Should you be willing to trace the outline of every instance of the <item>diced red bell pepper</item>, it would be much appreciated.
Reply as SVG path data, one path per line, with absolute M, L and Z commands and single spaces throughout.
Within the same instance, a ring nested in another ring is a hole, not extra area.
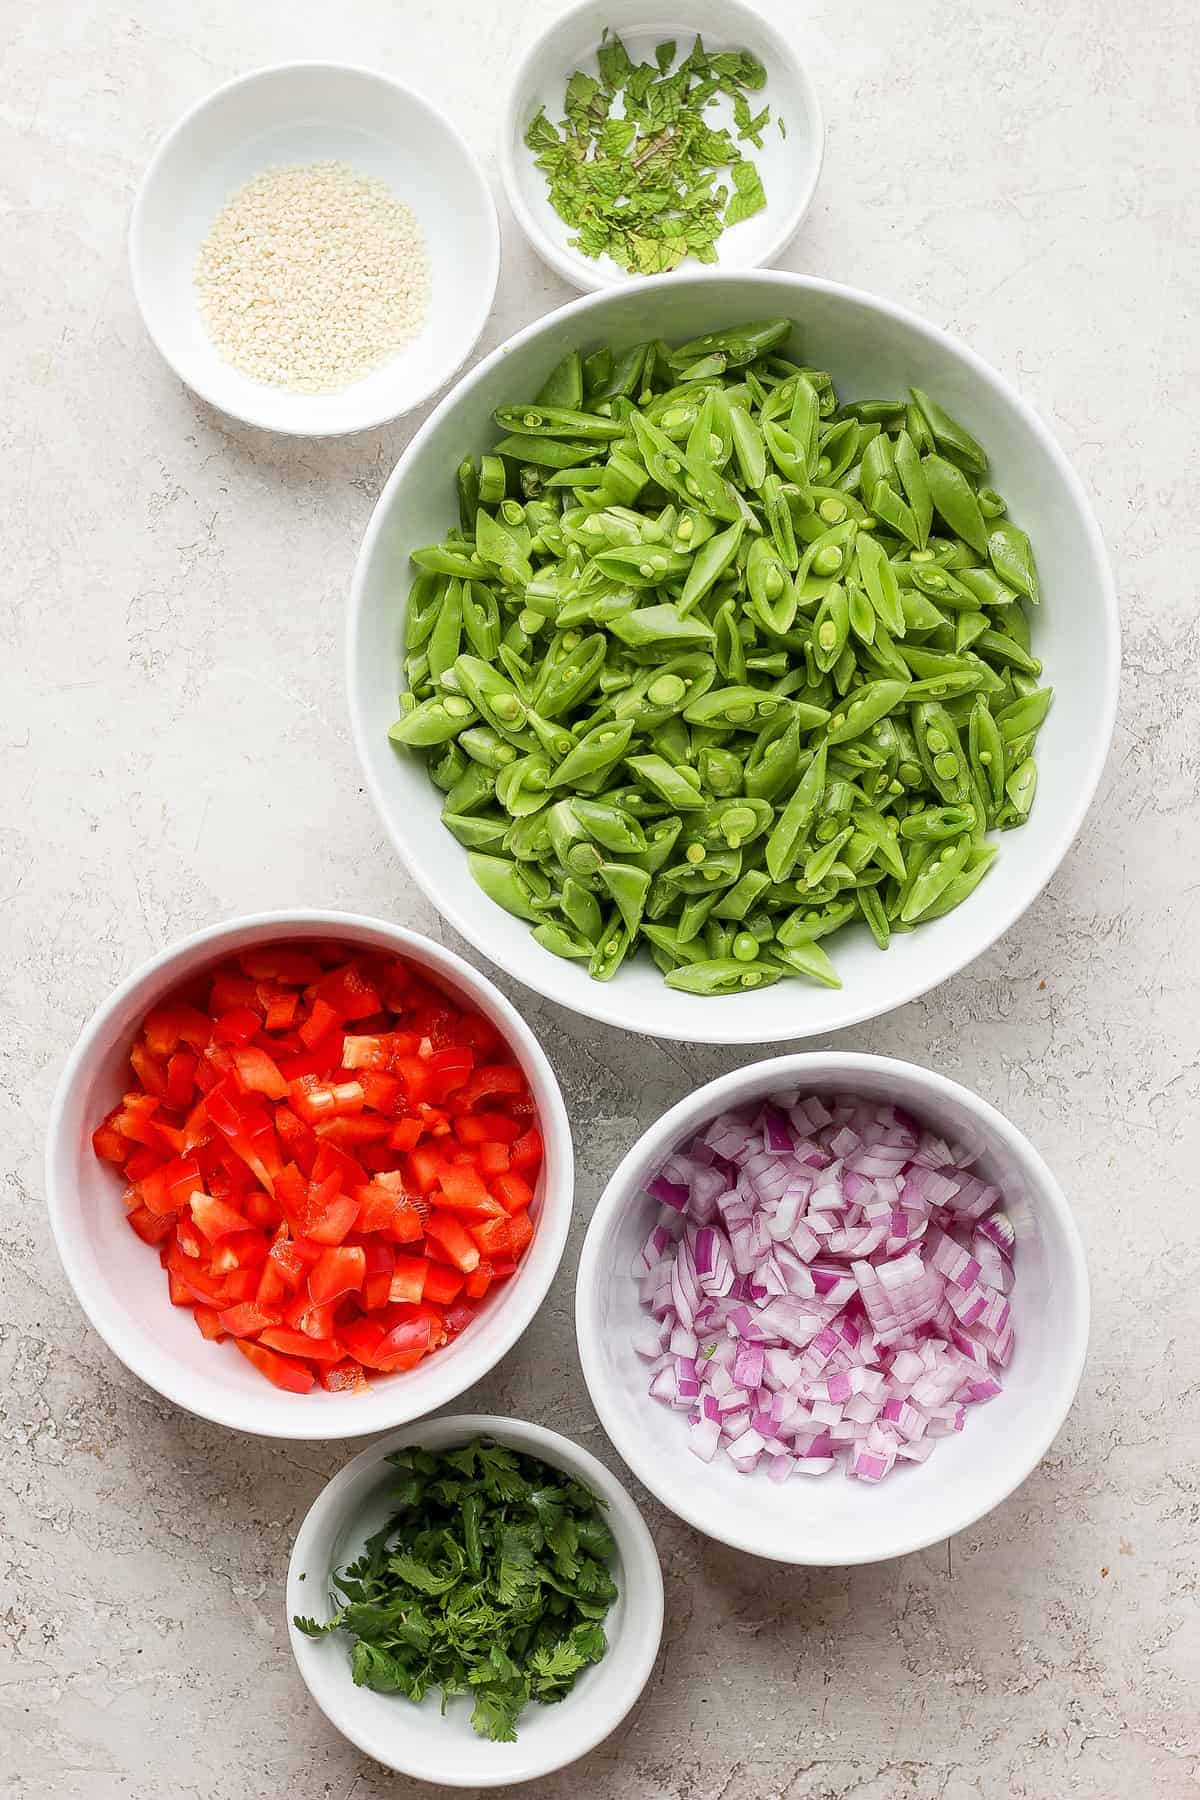
M 213 1035 L 216 1043 L 232 1046 L 248 1045 L 258 1034 L 262 1025 L 261 1017 L 252 1005 L 233 1008 L 216 1019 L 213 1029 Z
M 256 1301 L 258 1288 L 261 1278 L 259 1269 L 251 1267 L 232 1271 L 220 1278 L 222 1299 L 225 1307 Z
M 287 1105 L 280 1105 L 275 1111 L 275 1128 L 284 1153 L 294 1161 L 304 1175 L 311 1176 L 318 1149 L 319 1141 L 310 1125 L 301 1120 Z
M 152 1011 L 147 1017 L 143 1028 L 146 1044 L 152 1055 L 166 1058 L 182 1041 L 198 1052 L 208 1045 L 213 1031 L 212 1021 L 197 1008 L 180 1003 L 168 1004 Z
M 401 1321 L 390 1328 L 374 1350 L 375 1366 L 386 1368 L 402 1358 L 406 1358 L 415 1353 L 418 1359 L 428 1353 L 431 1347 L 432 1328 L 428 1317 L 419 1317 Z
M 144 1043 L 135 1042 L 130 1051 L 130 1064 L 146 1092 L 165 1099 L 167 1090 L 166 1070 L 162 1062 L 156 1059 Z
M 198 1167 L 192 1159 L 178 1158 L 165 1163 L 144 1178 L 139 1184 L 142 1201 L 153 1212 L 164 1215 L 178 1211 L 187 1203 L 191 1195 L 204 1190 L 204 1180 Z
M 450 1165 L 444 1168 L 440 1175 L 440 1191 L 436 1198 L 436 1205 L 458 1212 L 480 1212 L 486 1214 L 491 1210 L 490 1199 L 486 1186 L 477 1170 L 469 1166 Z
M 493 1177 L 509 1172 L 511 1162 L 509 1148 L 505 1143 L 489 1140 L 480 1144 L 477 1152 L 480 1170 L 485 1177 Z
M 320 1339 L 328 1339 L 334 1335 L 334 1317 L 336 1309 L 334 1303 L 316 1304 L 305 1294 L 299 1294 L 284 1310 L 283 1319 L 288 1326 L 308 1336 Z
M 212 1247 L 210 1267 L 214 1274 L 224 1275 L 238 1269 L 257 1268 L 266 1260 L 268 1246 L 261 1229 L 252 1229 L 222 1236 Z
M 339 1335 L 345 1349 L 361 1363 L 370 1368 L 376 1368 L 375 1352 L 386 1334 L 382 1322 L 361 1316 L 340 1328 Z
M 168 1291 L 170 1300 L 173 1305 L 180 1307 L 191 1307 L 195 1302 L 191 1288 L 179 1277 L 172 1272 L 168 1270 Z
M 138 1206 L 127 1214 L 127 1219 L 130 1226 L 143 1241 L 150 1245 L 160 1244 L 170 1237 L 173 1226 L 172 1217 L 158 1215 L 145 1206 Z
M 265 1007 L 263 1028 L 267 1032 L 275 1034 L 290 1030 L 295 1021 L 299 1005 L 298 993 L 260 983 L 257 988 L 259 1003 Z
M 304 1279 L 307 1265 L 292 1238 L 284 1234 L 286 1228 L 282 1228 L 270 1246 L 269 1259 L 277 1268 L 287 1287 L 294 1291 Z
M 308 1284 L 311 1297 L 318 1306 L 333 1301 L 361 1289 L 366 1271 L 366 1258 L 362 1248 L 342 1245 L 325 1250 L 309 1272 Z
M 230 1233 L 246 1231 L 249 1227 L 247 1219 L 239 1212 L 214 1196 L 199 1192 L 192 1194 L 189 1203 L 192 1219 L 198 1230 L 210 1243 Z
M 195 1079 L 197 1060 L 195 1055 L 186 1051 L 178 1051 L 169 1058 L 167 1065 L 165 1098 L 168 1106 L 177 1111 L 185 1111 L 191 1107 L 195 1096 Z
M 486 1294 L 492 1283 L 493 1277 L 493 1266 L 489 1259 L 481 1258 L 480 1265 L 465 1278 L 465 1294 L 468 1299 L 479 1300 Z
M 423 1298 L 433 1303 L 445 1305 L 454 1302 L 464 1290 L 464 1277 L 454 1270 L 435 1264 L 426 1264 L 427 1273 L 425 1278 Z
M 475 1146 L 487 1141 L 495 1141 L 512 1145 L 523 1133 L 523 1125 L 516 1120 L 503 1113 L 487 1110 L 472 1114 L 456 1113 L 455 1132 L 461 1142 L 468 1146 Z
M 279 1311 L 286 1302 L 291 1290 L 277 1262 L 268 1255 L 262 1263 L 258 1273 L 258 1283 L 253 1297 L 257 1304 L 266 1310 Z
M 364 1102 L 367 1109 L 384 1115 L 390 1120 L 400 1099 L 401 1083 L 396 1077 L 372 1071 L 365 1071 L 359 1077 L 364 1090 Z
M 241 1008 L 259 1009 L 257 985 L 253 980 L 230 965 L 225 965 L 217 971 L 213 978 L 208 998 L 208 1012 L 214 1017 L 219 1017 Z
M 405 1255 L 396 1255 L 388 1293 L 384 1298 L 393 1302 L 419 1302 L 423 1298 L 430 1265 L 424 1257 Z
M 338 1083 L 323 1081 L 314 1075 L 305 1075 L 291 1082 L 289 1089 L 292 1109 L 301 1119 L 314 1126 L 331 1120 L 362 1112 L 365 1096 L 361 1082 L 354 1080 Z
M 194 1306 L 194 1315 L 196 1323 L 203 1337 L 210 1341 L 222 1341 L 226 1334 L 220 1323 L 219 1314 L 215 1308 L 202 1301 L 197 1301 Z
M 358 1035 L 348 1035 L 344 1038 L 342 1062 L 344 1068 L 349 1069 L 385 1072 L 389 1070 L 395 1046 L 392 1034 Z
M 470 1234 L 479 1252 L 489 1257 L 511 1253 L 511 1220 L 507 1215 L 501 1218 L 488 1220 L 479 1225 L 470 1227 Z
M 361 1367 L 353 1360 L 347 1360 L 332 1367 L 322 1367 L 320 1375 L 322 1385 L 327 1391 L 334 1392 L 366 1391 L 369 1385 Z
M 261 1094 L 271 1099 L 280 1100 L 288 1095 L 288 1087 L 272 1057 L 264 1049 L 251 1045 L 233 1050 L 233 1061 L 237 1079 L 244 1092 Z
M 266 1328 L 259 1336 L 259 1342 L 276 1351 L 298 1357 L 307 1357 L 317 1362 L 331 1364 L 339 1362 L 344 1356 L 343 1346 L 334 1339 L 316 1339 L 298 1331 L 281 1326 Z
M 496 1063 L 477 1069 L 455 1095 L 455 1107 L 464 1111 L 474 1110 L 482 1101 L 503 1097 L 513 1097 L 523 1094 L 526 1086 L 524 1072 L 516 1063 Z
M 108 1119 L 92 1133 L 92 1143 L 95 1154 L 103 1160 L 118 1164 L 124 1163 L 129 1152 L 129 1143 L 117 1129 L 114 1122 L 115 1114 L 110 1114 Z
M 320 980 L 322 974 L 321 965 L 313 955 L 307 951 L 286 944 L 257 946 L 239 953 L 238 961 L 247 976 L 255 982 L 273 982 L 285 987 L 306 987 Z
M 339 1193 L 325 1205 L 316 1218 L 307 1228 L 307 1236 L 318 1244 L 334 1246 L 340 1245 L 356 1224 L 359 1212 L 358 1202 L 353 1196 Z
M 527 1173 L 540 1167 L 543 1157 L 543 1142 L 540 1133 L 536 1127 L 531 1125 L 514 1143 L 511 1150 L 511 1162 L 514 1170 Z
M 223 1329 L 235 1336 L 241 1337 L 254 1336 L 264 1329 L 281 1322 L 279 1313 L 260 1308 L 255 1302 L 247 1301 L 232 1306 L 220 1312 L 220 1323 Z
M 314 1002 L 308 1017 L 304 1019 L 299 1028 L 300 1039 L 308 1048 L 314 1050 L 336 1030 L 341 1022 L 338 1012 L 319 996 Z
M 368 1313 L 386 1305 L 389 1300 L 396 1259 L 395 1253 L 389 1243 L 373 1238 L 364 1243 L 365 1269 L 360 1301 L 363 1311 Z
M 299 1362 L 281 1355 L 256 1343 L 235 1337 L 237 1347 L 269 1381 L 282 1389 L 297 1393 L 307 1393 L 314 1385 L 315 1377 L 311 1369 Z
M 391 1127 L 388 1119 L 369 1115 L 350 1117 L 335 1117 L 321 1122 L 315 1128 L 318 1137 L 341 1146 L 356 1146 L 385 1142 L 390 1134 Z
M 435 1208 L 425 1222 L 425 1236 L 440 1246 L 454 1266 L 466 1273 L 477 1267 L 480 1260 L 479 1231 L 502 1224 L 507 1229 L 507 1221 L 491 1220 L 484 1228 L 476 1227 L 470 1233 L 456 1217 Z
M 524 1211 L 531 1204 L 533 1192 L 529 1184 L 520 1174 L 508 1173 L 496 1177 L 492 1185 L 495 1196 L 509 1214 L 513 1214 Z
M 527 1211 L 521 1211 L 512 1215 L 508 1221 L 509 1241 L 508 1252 L 514 1260 L 518 1260 L 533 1237 L 534 1227 Z
M 322 1000 L 335 1012 L 339 1024 L 369 1017 L 381 1011 L 382 1005 L 378 991 L 351 962 L 323 976 L 317 986 L 314 1007 Z
M 475 1064 L 474 1054 L 468 1047 L 459 1045 L 435 1050 L 428 1060 L 425 1099 L 435 1102 L 442 1102 L 457 1091 L 462 1089 Z
M 445 1328 L 450 1336 L 456 1336 L 475 1318 L 475 1304 L 468 1299 L 456 1303 L 447 1308 L 444 1317 Z
M 389 1147 L 402 1153 L 416 1148 L 425 1129 L 424 1123 L 419 1117 L 409 1116 L 398 1120 L 393 1124 L 388 1140 Z

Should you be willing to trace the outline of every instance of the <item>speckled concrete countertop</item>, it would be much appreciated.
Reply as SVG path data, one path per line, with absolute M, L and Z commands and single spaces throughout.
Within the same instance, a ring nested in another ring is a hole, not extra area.
M 1117 569 L 1127 635 L 1122 715 L 1105 781 L 1082 835 L 1050 889 L 994 951 L 929 997 L 839 1042 L 928 1062 L 974 1085 L 1030 1133 L 1064 1180 L 1090 1243 L 1096 1324 L 1076 1411 L 1043 1466 L 1006 1505 L 948 1545 L 875 1569 L 782 1572 L 706 1542 L 650 1505 L 667 1581 L 667 1628 L 659 1667 L 628 1725 L 579 1767 L 536 1785 L 547 1800 L 936 1800 L 1195 1795 L 1200 1768 L 1200 1359 L 1196 1350 L 1200 861 L 1200 641 L 1196 610 L 1200 273 L 1194 7 L 1176 0 L 1130 9 L 1111 0 L 932 0 L 924 7 L 772 0 L 810 59 L 831 127 L 822 191 L 790 265 L 884 292 L 947 326 L 1011 376 L 1051 424 L 1094 495 Z M 304 55 L 376 64 L 436 93 L 475 146 L 491 154 L 502 73 L 553 0 L 359 0 L 252 7 L 234 0 L 47 0 L 0 25 L 0 330 L 0 685 L 3 971 L 0 975 L 0 1494 L 0 1790 L 7 1800 L 375 1800 L 410 1788 L 352 1751 L 306 1700 L 282 1628 L 281 1579 L 298 1518 L 350 1447 L 255 1443 L 173 1411 L 122 1369 L 83 1324 L 52 1250 L 41 1202 L 42 1129 L 57 1071 L 80 1023 L 119 977 L 165 941 L 217 917 L 298 900 L 384 914 L 437 933 L 440 924 L 406 881 L 361 790 L 345 727 L 339 638 L 352 553 L 411 424 L 341 442 L 292 444 L 229 425 L 178 386 L 144 339 L 126 280 L 123 237 L 133 188 L 157 135 L 210 87 L 247 67 Z M 578 1220 L 559 1284 L 533 1328 L 471 1401 L 553 1423 L 614 1461 L 585 1399 L 573 1350 L 570 1275 L 585 1221 L 609 1169 L 644 1123 L 695 1084 L 752 1055 L 637 1043 L 515 992 L 550 1051 L 573 1111 L 580 1163 Z M 501 295 L 484 348 L 567 297 L 506 221 Z

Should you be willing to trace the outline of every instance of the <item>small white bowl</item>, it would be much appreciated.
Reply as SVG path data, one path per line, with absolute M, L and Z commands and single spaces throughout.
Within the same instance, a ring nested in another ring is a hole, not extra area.
M 125 980 L 87 1023 L 60 1078 L 48 1125 L 46 1164 L 47 1203 L 57 1248 L 82 1309 L 107 1346 L 132 1372 L 172 1402 L 217 1423 L 260 1436 L 322 1441 L 353 1437 L 403 1424 L 445 1405 L 483 1377 L 516 1342 L 540 1306 L 558 1269 L 572 1215 L 575 1176 L 570 1126 L 555 1074 L 527 1024 L 491 982 L 458 956 L 418 934 L 383 921 L 335 912 L 293 911 L 257 915 L 216 924 L 160 952 Z M 529 1080 L 546 1151 L 534 1199 L 535 1235 L 516 1273 L 487 1299 L 462 1335 L 413 1370 L 373 1381 L 367 1392 L 290 1394 L 274 1388 L 229 1344 L 202 1339 L 190 1309 L 172 1306 L 157 1255 L 128 1228 L 120 1199 L 123 1182 L 92 1150 L 91 1134 L 128 1085 L 128 1048 L 145 1014 L 182 983 L 251 945 L 318 938 L 389 951 L 405 957 L 489 1018 L 502 1033 Z
M 205 400 L 237 419 L 265 429 L 305 436 L 337 435 L 378 426 L 421 405 L 445 383 L 473 350 L 491 309 L 499 274 L 500 240 L 495 206 L 481 164 L 448 119 L 424 97 L 395 81 L 366 69 L 321 62 L 297 62 L 252 72 L 219 88 L 187 113 L 159 144 L 138 190 L 131 218 L 129 252 L 134 292 L 150 337 L 174 372 Z M 222 359 L 203 325 L 192 280 L 197 254 L 218 213 L 235 190 L 270 166 L 342 161 L 364 175 L 384 180 L 415 215 L 424 234 L 432 279 L 427 316 L 420 332 L 390 360 L 338 393 L 306 394 L 254 381 Z
M 353 1459 L 319 1494 L 303 1522 L 290 1560 L 286 1593 L 287 1619 L 293 1653 L 308 1690 L 331 1723 L 361 1750 L 389 1768 L 421 1780 L 477 1790 L 533 1780 L 569 1764 L 592 1749 L 620 1723 L 641 1693 L 657 1657 L 663 1622 L 663 1584 L 653 1540 L 635 1504 L 620 1482 L 591 1454 L 561 1435 L 537 1425 L 484 1414 L 438 1419 L 387 1437 Z M 352 1684 L 347 1637 L 308 1638 L 291 1624 L 295 1614 L 325 1619 L 329 1572 L 357 1556 L 368 1533 L 383 1527 L 393 1510 L 388 1497 L 398 1475 L 382 1458 L 414 1444 L 435 1452 L 480 1435 L 557 1467 L 587 1486 L 604 1503 L 606 1520 L 616 1540 L 618 1597 L 603 1623 L 610 1645 L 602 1661 L 583 1672 L 567 1698 L 551 1706 L 530 1705 L 517 1721 L 517 1741 L 499 1744 L 476 1736 L 470 1724 L 470 1699 L 453 1699 L 443 1716 L 439 1694 L 431 1692 L 420 1705 Z
M 871 1055 L 830 1052 L 787 1056 L 758 1063 L 711 1082 L 670 1110 L 640 1138 L 614 1173 L 593 1215 L 579 1264 L 576 1305 L 579 1354 L 593 1404 L 620 1457 L 661 1502 L 703 1533 L 749 1553 L 794 1565 L 850 1565 L 884 1560 L 924 1548 L 967 1527 L 1005 1499 L 1036 1468 L 1070 1411 L 1082 1372 L 1088 1339 L 1089 1291 L 1085 1254 L 1067 1202 L 1053 1175 L 1029 1141 L 989 1103 L 951 1080 L 915 1065 Z M 998 1398 L 969 1409 L 963 1432 L 941 1439 L 927 1462 L 900 1469 L 875 1487 L 847 1479 L 839 1468 L 817 1478 L 796 1475 L 778 1486 L 762 1475 L 741 1476 L 723 1456 L 706 1465 L 688 1450 L 686 1415 L 649 1397 L 645 1363 L 632 1347 L 632 1332 L 645 1318 L 630 1269 L 660 1211 L 642 1187 L 674 1150 L 720 1110 L 786 1090 L 823 1095 L 845 1092 L 897 1103 L 956 1143 L 980 1155 L 979 1169 L 1000 1187 L 1017 1235 L 1011 1303 L 1017 1343 Z
M 354 574 L 347 639 L 349 705 L 354 738 L 370 794 L 400 855 L 442 916 L 494 962 L 548 998 L 616 1027 L 687 1042 L 762 1045 L 823 1034 L 875 1017 L 930 990 L 986 950 L 1028 908 L 1065 857 L 1094 795 L 1112 735 L 1119 677 L 1119 622 L 1112 575 L 1087 495 L 1053 435 L 1009 382 L 961 342 L 884 298 L 785 271 L 717 272 L 668 275 L 577 299 L 517 334 L 464 375 L 417 432 L 396 466 L 371 517 Z M 1056 698 L 1038 741 L 1038 796 L 1024 828 L 1001 836 L 997 862 L 970 900 L 943 918 L 894 939 L 881 954 L 864 926 L 840 933 L 829 945 L 844 986 L 834 990 L 791 979 L 750 993 L 707 998 L 671 990 L 645 954 L 602 983 L 535 943 L 526 925 L 494 904 L 468 877 L 463 849 L 440 822 L 442 798 L 419 758 L 401 753 L 388 739 L 403 682 L 400 649 L 412 547 L 437 541 L 458 517 L 453 472 L 462 458 L 490 448 L 498 439 L 492 409 L 533 396 L 564 353 L 663 337 L 676 342 L 722 327 L 776 316 L 795 320 L 794 353 L 831 372 L 844 401 L 925 387 L 979 438 L 991 456 L 994 480 L 1033 542 L 1045 594 L 1031 630 Z
M 634 62 L 653 62 L 656 44 L 675 38 L 682 59 L 698 32 L 708 50 L 747 49 L 756 54 L 768 72 L 765 89 L 748 97 L 755 112 L 769 104 L 772 116 L 760 150 L 749 144 L 742 146 L 762 177 L 768 204 L 757 214 L 724 232 L 715 246 L 719 265 L 729 271 L 756 267 L 775 261 L 795 235 L 813 199 L 823 160 L 824 128 L 816 91 L 793 46 L 759 12 L 737 0 L 694 0 L 689 6 L 670 0 L 656 7 L 643 0 L 582 0 L 535 39 L 525 54 L 511 86 L 503 124 L 500 151 L 501 174 L 510 206 L 539 255 L 578 289 L 595 290 L 641 280 L 607 256 L 593 260 L 570 246 L 575 229 L 565 224 L 549 202 L 547 180 L 524 141 L 527 128 L 541 106 L 556 125 L 561 121 L 566 82 L 577 68 L 595 74 L 595 55 L 606 27 L 620 35 Z M 716 126 L 732 124 L 732 104 L 722 96 L 705 115 Z M 788 136 L 781 136 L 776 120 L 783 118 Z M 687 260 L 682 267 L 689 272 L 699 265 Z

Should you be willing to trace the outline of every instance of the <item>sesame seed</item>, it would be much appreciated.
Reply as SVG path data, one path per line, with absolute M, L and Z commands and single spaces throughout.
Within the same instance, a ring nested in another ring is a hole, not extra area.
M 396 353 L 421 330 L 429 308 L 430 277 L 424 237 L 416 218 L 383 181 L 361 175 L 342 162 L 270 167 L 235 192 L 217 217 L 198 254 L 193 278 L 203 324 L 222 358 L 252 379 L 306 393 L 334 392 L 353 383 Z

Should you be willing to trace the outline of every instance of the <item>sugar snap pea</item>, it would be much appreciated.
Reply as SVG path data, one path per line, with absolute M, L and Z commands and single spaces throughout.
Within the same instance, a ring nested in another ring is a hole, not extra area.
M 644 945 L 671 984 L 697 994 L 737 994 L 787 977 L 837 983 L 821 944 L 841 930 L 868 932 L 879 946 L 966 901 L 995 857 L 984 833 L 1021 825 L 1036 796 L 1035 742 L 1053 698 L 1032 645 L 1025 604 L 1040 596 L 1032 547 L 987 477 L 986 454 L 967 429 L 929 393 L 839 405 L 829 376 L 782 352 L 791 322 L 774 320 L 708 333 L 673 351 L 662 342 L 567 352 L 534 391 L 496 409 L 497 441 L 453 471 L 454 523 L 440 543 L 420 545 L 403 630 L 406 691 L 391 736 L 400 752 L 423 755 L 472 874 L 493 901 L 530 923 L 539 946 L 608 980 Z

